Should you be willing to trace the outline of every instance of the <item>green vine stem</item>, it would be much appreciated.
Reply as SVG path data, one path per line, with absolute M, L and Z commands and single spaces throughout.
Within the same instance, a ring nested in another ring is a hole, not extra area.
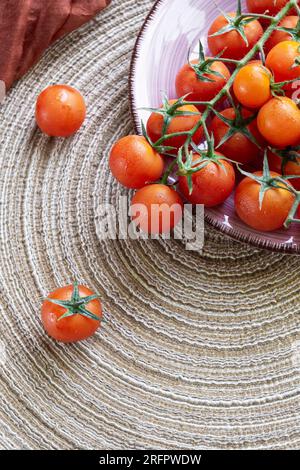
M 98 299 L 101 297 L 97 294 L 95 294 L 84 297 L 80 297 L 79 291 L 79 287 L 78 282 L 74 282 L 72 295 L 70 300 L 61 300 L 47 297 L 49 298 L 45 299 L 54 304 L 66 309 L 66 312 L 61 315 L 58 319 L 58 322 L 65 318 L 73 316 L 79 314 L 83 316 L 96 321 L 100 321 L 102 317 L 99 317 L 93 313 L 86 309 L 86 305 L 90 302 L 96 299 Z
M 207 121 L 217 104 L 225 95 L 230 97 L 230 91 L 239 70 L 255 57 L 258 53 L 262 54 L 262 58 L 264 63 L 264 46 L 266 42 L 277 28 L 279 24 L 292 8 L 295 7 L 300 16 L 300 10 L 296 0 L 290 0 L 281 10 L 277 15 L 273 17 L 266 15 L 243 13 L 239 12 L 240 2 L 238 0 L 238 9 L 237 11 L 240 15 L 238 19 L 239 24 L 247 19 L 267 19 L 270 23 L 258 42 L 240 61 L 220 57 L 219 60 L 225 63 L 230 63 L 236 66 L 226 84 L 218 94 L 210 101 L 186 101 L 181 98 L 172 105 L 172 112 L 175 113 L 177 109 L 185 105 L 205 106 L 205 109 L 201 118 L 190 131 L 186 131 L 167 134 L 165 130 L 161 138 L 156 142 L 151 144 L 157 150 L 163 148 L 165 140 L 179 136 L 186 135 L 186 141 L 183 147 L 187 149 L 190 145 L 195 134 L 201 126 L 203 127 L 204 135 L 209 146 L 211 138 L 208 131 L 207 125 Z M 289 215 L 285 225 L 287 227 L 293 222 L 298 221 L 295 217 L 296 212 L 300 202 L 300 192 L 290 189 L 295 195 L 295 203 Z M 173 169 L 176 163 L 182 166 L 182 147 L 178 153 L 177 157 L 171 167 Z M 208 58 L 205 63 L 206 67 L 218 59 L 214 58 Z M 162 181 L 166 182 L 170 174 L 170 168 L 167 169 L 167 177 L 164 175 Z M 146 138 L 145 128 L 144 124 L 142 123 L 143 132 Z M 286 189 L 290 190 L 288 184 Z M 284 84 L 277 84 L 281 86 Z

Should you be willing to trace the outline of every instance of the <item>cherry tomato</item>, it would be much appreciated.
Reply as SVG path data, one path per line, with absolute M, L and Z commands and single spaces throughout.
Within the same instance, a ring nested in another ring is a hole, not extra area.
M 257 63 L 250 63 L 240 69 L 235 78 L 233 86 L 234 93 L 239 102 L 244 106 L 249 108 L 258 109 L 271 98 L 271 74 L 269 70 Z
M 258 231 L 273 231 L 281 228 L 286 220 L 293 205 L 295 199 L 294 195 L 283 186 L 282 188 L 271 188 L 266 190 L 261 209 L 259 202 L 259 197 L 261 185 L 250 177 L 245 177 L 237 187 L 235 195 L 235 208 L 238 215 L 243 222 Z M 271 172 L 272 177 L 280 176 L 277 173 Z M 263 172 L 255 172 L 254 175 L 261 176 Z
M 230 77 L 230 72 L 226 66 L 226 65 L 219 61 L 215 61 L 210 66 L 211 70 L 220 75 L 210 74 L 205 74 L 203 75 L 211 81 L 204 81 L 199 79 L 194 69 L 188 64 L 184 65 L 178 73 L 176 79 L 176 86 L 177 96 L 180 97 L 190 94 L 186 98 L 187 101 L 211 101 L 223 88 Z M 193 60 L 191 64 L 197 64 L 199 60 Z M 198 109 L 203 110 L 204 106 L 197 106 Z
M 35 114 L 37 124 L 42 131 L 49 136 L 62 137 L 67 137 L 73 134 L 81 127 L 86 115 L 86 109 L 85 102 L 79 91 L 67 85 L 53 85 L 46 88 L 38 97 L 36 104 L 36 110 Z
M 294 146 L 300 143 L 300 111 L 294 102 L 289 97 L 276 97 L 267 102 L 260 110 L 258 114 L 257 121 L 258 128 L 263 137 L 275 148 L 283 148 L 287 146 Z
M 144 233 L 155 234 L 169 233 L 178 223 L 181 219 L 183 214 L 183 203 L 181 197 L 175 190 L 168 186 L 161 184 L 152 184 L 144 187 L 138 191 L 136 193 L 132 199 L 131 204 L 130 212 L 132 219 L 135 223 Z
M 299 178 L 289 179 L 289 181 L 294 187 L 296 189 L 300 191 L 300 154 L 298 153 L 299 156 L 294 159 L 296 160 L 287 160 L 284 166 L 283 171 L 283 175 L 288 176 L 293 176 L 291 175 L 299 176 Z M 268 152 L 268 156 L 269 168 L 273 171 L 282 174 L 282 166 L 283 160 L 280 156 L 269 150 Z
M 176 111 L 198 113 L 197 115 L 175 116 L 171 116 L 171 120 L 167 130 L 166 134 L 170 134 L 179 132 L 190 131 L 201 119 L 201 114 L 194 105 L 185 105 L 178 108 Z M 147 132 L 153 143 L 157 142 L 162 136 L 164 122 L 164 118 L 161 114 L 153 112 L 150 116 L 147 123 Z M 163 142 L 163 145 L 174 147 L 178 149 L 186 142 L 186 134 L 181 136 L 178 136 L 167 139 Z M 193 138 L 194 143 L 199 144 L 203 136 L 203 129 L 201 126 L 195 134 Z M 170 100 L 169 103 L 170 106 L 176 102 L 176 100 Z
M 300 66 L 295 66 L 296 60 L 300 58 L 300 44 L 295 41 L 284 41 L 279 43 L 271 49 L 266 58 L 266 66 L 273 72 L 274 76 L 276 82 L 280 82 L 300 78 Z M 289 90 L 294 90 L 293 83 L 285 85 L 284 89 Z
M 243 27 L 244 28 L 244 32 L 248 41 L 248 46 L 238 31 L 234 30 L 215 36 L 211 36 L 229 24 L 227 20 L 222 14 L 212 23 L 208 32 L 208 45 L 214 56 L 224 51 L 222 56 L 226 58 L 230 58 L 238 60 L 243 58 L 254 46 L 256 44 L 263 34 L 263 28 L 257 20 L 253 20 Z M 230 13 L 229 16 L 236 17 L 236 13 Z
M 261 150 L 255 143 L 251 142 L 247 136 L 238 131 L 224 143 L 219 147 L 218 145 L 227 133 L 229 129 L 228 124 L 224 122 L 216 115 L 211 122 L 210 130 L 213 134 L 215 140 L 215 144 L 218 150 L 228 158 L 237 162 L 244 164 L 250 163 L 251 162 L 261 155 Z M 262 144 L 262 137 L 257 129 L 256 118 L 246 127 L 255 138 L 259 145 Z M 235 110 L 232 108 L 228 108 L 220 113 L 226 118 L 233 120 L 236 116 Z M 242 117 L 245 119 L 249 118 L 253 113 L 246 109 L 242 109 Z
M 271 36 L 265 44 L 265 50 L 268 52 L 274 47 L 281 42 L 290 40 L 292 39 L 291 35 L 287 32 L 282 31 L 278 30 L 275 30 L 272 34 Z M 298 22 L 298 16 L 296 15 L 292 15 L 290 16 L 286 16 L 279 24 L 279 26 L 291 29 L 295 28 Z
M 289 0 L 247 0 L 247 4 L 248 10 L 252 13 L 266 14 L 272 16 L 274 16 L 287 4 Z
M 56 340 L 67 343 L 79 341 L 85 339 L 94 334 L 99 327 L 102 316 L 102 311 L 101 302 L 93 292 L 87 286 L 74 284 L 65 286 L 57 289 L 49 294 L 47 299 L 42 304 L 41 316 L 43 325 L 48 334 Z
M 163 158 L 151 146 L 144 137 L 135 135 L 130 135 L 122 138 L 114 144 L 111 150 L 109 160 L 109 165 L 112 173 L 117 180 L 123 185 L 128 188 L 137 189 L 142 188 L 146 183 L 155 181 L 159 179 L 163 173 L 164 165 Z
M 224 159 L 220 159 L 219 162 L 221 165 L 213 161 L 209 161 L 206 166 L 193 174 L 192 177 L 193 189 L 191 194 L 189 194 L 188 180 L 186 176 L 179 176 L 179 188 L 184 197 L 193 204 L 202 204 L 209 208 L 223 203 L 230 195 L 234 189 L 235 181 L 235 172 L 231 163 Z M 201 157 L 197 154 L 193 154 L 193 159 L 198 161 Z M 195 163 L 195 167 L 200 165 L 200 163 Z M 222 156 L 219 152 L 217 155 Z

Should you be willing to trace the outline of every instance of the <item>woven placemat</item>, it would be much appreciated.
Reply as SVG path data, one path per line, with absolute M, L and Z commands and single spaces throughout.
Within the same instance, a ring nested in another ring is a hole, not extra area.
M 204 253 L 188 252 L 181 241 L 100 241 L 97 235 L 97 208 L 101 202 L 115 202 L 120 194 L 127 194 L 110 176 L 107 161 L 109 149 L 116 139 L 133 130 L 128 101 L 128 75 L 130 58 L 136 35 L 153 1 L 115 0 L 108 9 L 85 27 L 54 45 L 35 68 L 12 89 L 0 111 L 0 243 L 0 331 L 0 444 L 1 448 L 46 449 L 96 448 L 101 449 L 155 448 L 159 449 L 212 448 L 247 449 L 300 448 L 300 427 L 299 258 L 257 250 L 230 240 L 206 226 Z M 39 311 L 42 298 L 52 289 L 76 279 L 99 291 L 102 297 L 106 322 L 96 335 L 83 343 L 65 346 L 54 342 L 43 333 Z M 35 128 L 34 107 L 37 94 L 48 84 L 66 82 L 80 89 L 88 100 L 88 117 L 81 131 L 70 139 L 48 139 Z

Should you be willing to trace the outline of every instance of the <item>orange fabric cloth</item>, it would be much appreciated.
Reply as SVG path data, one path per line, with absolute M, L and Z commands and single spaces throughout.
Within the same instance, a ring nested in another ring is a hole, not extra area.
M 37 62 L 46 48 L 54 41 L 63 35 L 68 33 L 79 27 L 90 19 L 96 14 L 109 4 L 111 0 L 0 0 L 0 80 L 4 81 L 8 89 L 15 80 L 21 77 L 32 66 Z

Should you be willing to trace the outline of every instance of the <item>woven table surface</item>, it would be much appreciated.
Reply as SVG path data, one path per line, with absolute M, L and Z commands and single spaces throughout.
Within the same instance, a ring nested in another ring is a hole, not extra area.
M 176 240 L 131 241 L 99 240 L 97 207 L 102 203 L 114 203 L 121 194 L 127 194 L 111 177 L 107 163 L 109 150 L 115 139 L 133 131 L 128 98 L 128 76 L 130 59 L 136 35 L 153 1 L 114 0 L 109 8 L 83 28 L 57 43 L 46 53 L 40 63 L 10 91 L 0 111 L 0 311 L 0 447 L 7 449 L 154 449 L 253 449 L 300 448 L 300 369 L 299 258 L 259 250 L 230 240 L 207 226 L 203 254 L 186 251 L 183 242 Z M 76 279 L 101 293 L 106 322 L 93 338 L 74 345 L 60 345 L 45 335 L 40 320 L 40 302 L 52 290 Z M 82 130 L 70 139 L 49 139 L 37 130 L 34 119 L 34 107 L 37 94 L 50 83 L 67 83 L 80 89 L 87 99 L 88 115 Z

